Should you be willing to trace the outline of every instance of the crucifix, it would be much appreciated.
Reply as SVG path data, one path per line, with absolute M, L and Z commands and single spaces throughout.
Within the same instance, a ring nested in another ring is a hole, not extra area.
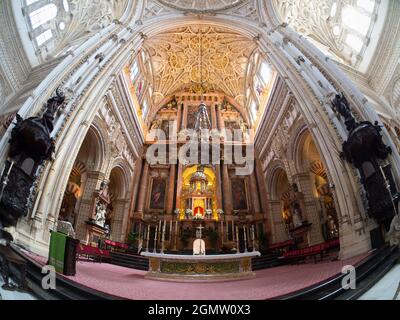
M 200 223 L 200 227 L 199 225 L 196 229 L 198 229 L 196 235 L 197 238 L 200 239 L 202 238 L 202 231 L 204 228 Z

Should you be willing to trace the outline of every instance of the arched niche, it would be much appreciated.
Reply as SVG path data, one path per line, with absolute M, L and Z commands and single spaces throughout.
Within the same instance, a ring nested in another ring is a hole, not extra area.
M 88 171 L 96 171 L 100 170 L 103 164 L 105 146 L 102 138 L 99 132 L 95 126 L 91 126 L 88 131 L 86 136 L 81 146 L 69 176 L 67 185 L 63 197 L 58 217 L 59 220 L 68 221 L 76 228 L 82 228 L 85 226 L 78 226 L 78 217 L 80 214 L 80 205 L 82 197 L 90 198 L 92 190 L 86 190 L 87 182 L 87 175 Z
M 127 179 L 127 175 L 124 168 L 119 165 L 117 165 L 112 168 L 110 172 L 108 188 L 111 202 L 108 209 L 109 209 L 106 218 L 106 225 L 110 225 L 110 233 L 112 240 L 117 241 L 123 241 L 124 235 L 124 230 L 127 218 L 128 213 L 127 211 L 128 209 L 126 205 L 128 202 L 127 196 L 127 191 L 129 187 Z
M 339 237 L 339 220 L 335 198 L 331 183 L 329 181 L 327 169 L 312 137 L 308 130 L 303 130 L 297 140 L 295 159 L 295 163 L 296 169 L 299 173 L 298 180 L 303 190 L 310 190 L 310 194 L 305 194 L 306 198 L 312 199 L 318 203 L 318 214 L 322 230 L 323 237 L 325 241 Z M 311 206 L 308 210 L 314 211 Z M 308 183 L 310 188 L 306 188 Z

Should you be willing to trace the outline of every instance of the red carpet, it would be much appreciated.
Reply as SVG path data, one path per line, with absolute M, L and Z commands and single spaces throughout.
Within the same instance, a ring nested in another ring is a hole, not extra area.
M 73 277 L 65 277 L 85 286 L 113 295 L 134 300 L 211 300 L 215 299 L 228 300 L 232 299 L 239 300 L 249 300 L 268 299 L 280 296 L 305 288 L 329 278 L 341 272 L 342 267 L 346 265 L 356 265 L 368 255 L 364 254 L 347 260 L 321 263 L 284 266 L 257 271 L 255 279 L 228 282 L 208 283 L 179 283 L 148 280 L 143 277 L 146 272 L 103 263 L 97 263 L 82 261 L 77 262 L 77 275 Z M 39 262 L 44 263 L 46 259 L 30 254 L 30 256 Z

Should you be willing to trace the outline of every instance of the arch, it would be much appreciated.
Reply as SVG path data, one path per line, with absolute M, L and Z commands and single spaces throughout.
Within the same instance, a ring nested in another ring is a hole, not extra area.
M 130 175 L 127 171 L 127 165 L 122 161 L 114 163 L 109 176 L 109 189 L 112 194 L 112 198 L 116 200 L 121 199 L 126 199 L 129 188 L 129 181 Z
M 81 146 L 78 154 L 77 159 L 86 165 L 87 169 L 93 171 L 100 171 L 104 165 L 104 161 L 106 156 L 107 143 L 95 123 L 89 129 L 85 138 Z
M 283 191 L 284 192 L 288 189 L 290 184 L 288 175 L 282 162 L 278 160 L 274 160 L 268 167 L 266 171 L 268 175 L 267 184 L 267 191 L 270 195 L 269 199 L 273 201 L 279 201 Z M 283 190 L 283 184 L 285 184 L 285 180 L 287 180 L 287 189 Z

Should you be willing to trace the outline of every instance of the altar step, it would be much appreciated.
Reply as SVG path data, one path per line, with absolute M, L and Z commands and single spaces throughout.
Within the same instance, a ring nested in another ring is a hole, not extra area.
M 110 252 L 110 259 L 109 263 L 120 266 L 135 269 L 146 271 L 148 271 L 148 258 L 147 258 L 137 255 L 120 253 L 116 252 Z
M 342 287 L 342 281 L 346 274 L 338 274 L 322 282 L 290 294 L 274 298 L 276 300 L 356 300 L 381 279 L 400 259 L 400 251 L 398 247 L 389 247 L 387 244 L 386 246 L 373 251 L 369 257 L 355 268 L 356 274 L 356 289 L 352 290 L 347 290 Z
M 274 254 L 266 254 L 268 255 L 264 255 L 257 257 L 253 258 L 252 263 L 253 269 L 254 271 L 275 267 L 281 265 L 282 265 L 282 263 L 281 259 L 278 259 L 278 255 Z

